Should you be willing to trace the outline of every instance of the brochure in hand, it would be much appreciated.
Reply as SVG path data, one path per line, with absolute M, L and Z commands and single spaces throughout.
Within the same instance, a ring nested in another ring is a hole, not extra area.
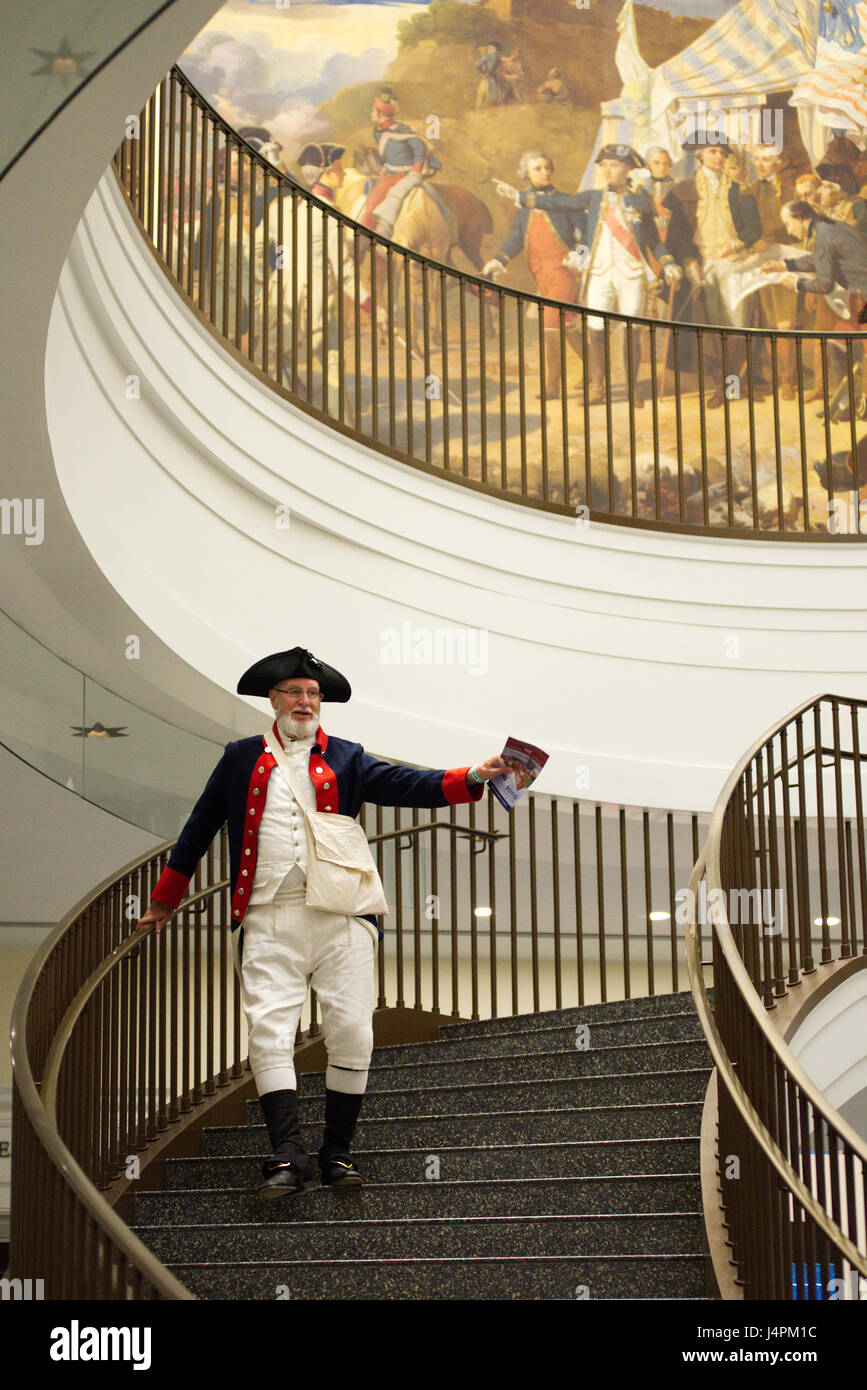
M 507 810 L 511 810 L 541 771 L 548 759 L 547 753 L 533 745 L 513 737 L 509 737 L 500 755 L 505 764 L 504 772 L 489 780 L 490 790 Z

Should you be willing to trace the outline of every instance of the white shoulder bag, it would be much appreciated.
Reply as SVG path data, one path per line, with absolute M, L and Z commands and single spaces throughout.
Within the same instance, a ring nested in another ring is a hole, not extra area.
M 282 747 L 271 734 L 265 734 L 265 743 L 286 778 L 306 822 L 308 850 L 306 905 L 311 908 L 349 916 L 389 913 L 382 883 L 364 831 L 357 821 L 348 816 L 327 812 L 311 812 L 306 809 L 293 771 Z

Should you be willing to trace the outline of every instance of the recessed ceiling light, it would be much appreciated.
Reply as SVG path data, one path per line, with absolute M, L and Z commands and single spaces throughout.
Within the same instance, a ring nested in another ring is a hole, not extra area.
M 649 912 L 649 920 L 656 921 L 668 920 L 671 914 L 667 911 L 657 910 Z
M 492 916 L 492 909 L 489 907 L 477 907 L 474 911 L 474 915 L 477 917 L 486 918 Z

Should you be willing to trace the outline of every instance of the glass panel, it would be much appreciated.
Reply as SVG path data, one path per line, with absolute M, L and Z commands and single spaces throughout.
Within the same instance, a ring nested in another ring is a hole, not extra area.
M 38 771 L 112 813 L 167 839 L 176 836 L 221 754 L 221 745 L 173 726 L 95 683 L 46 649 L 5 615 L 0 613 L 0 742 Z M 102 726 L 92 735 L 82 734 L 96 725 Z

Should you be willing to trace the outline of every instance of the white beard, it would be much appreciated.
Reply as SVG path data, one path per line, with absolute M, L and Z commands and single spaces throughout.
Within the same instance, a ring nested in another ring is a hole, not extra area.
M 309 720 L 296 720 L 289 715 L 275 716 L 278 733 L 284 740 L 315 739 L 317 724 L 315 713 Z

